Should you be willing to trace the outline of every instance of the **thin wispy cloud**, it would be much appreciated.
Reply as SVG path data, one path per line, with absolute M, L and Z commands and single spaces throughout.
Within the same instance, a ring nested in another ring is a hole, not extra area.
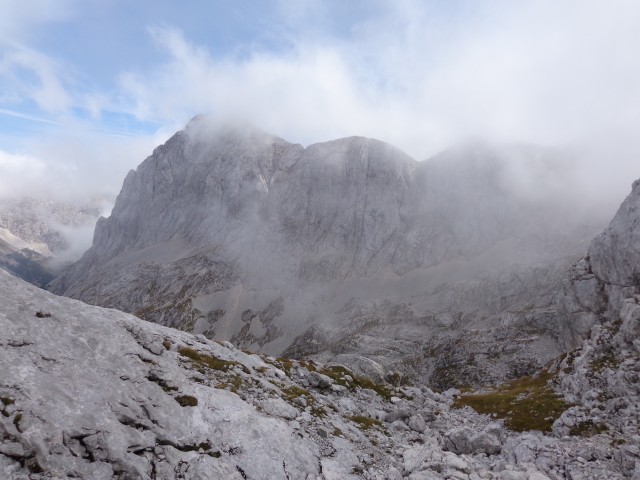
M 8 109 L 0 108 L 0 114 L 8 116 L 27 120 L 38 123 L 41 123 L 49 125 L 59 126 L 60 124 L 57 122 L 49 119 L 27 114 L 17 111 L 10 110 Z

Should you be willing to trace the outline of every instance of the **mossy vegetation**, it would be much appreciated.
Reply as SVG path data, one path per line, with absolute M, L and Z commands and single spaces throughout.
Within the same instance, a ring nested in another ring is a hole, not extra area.
M 575 436 L 590 437 L 607 431 L 606 425 L 594 422 L 590 419 L 576 424 L 570 429 L 569 435 Z
M 303 367 L 310 371 L 317 371 L 317 368 L 314 362 L 310 360 L 299 360 L 299 364 Z
M 0 402 L 2 403 L 0 411 L 1 414 L 6 417 L 8 417 L 11 415 L 6 411 L 6 407 L 15 403 L 15 400 L 11 398 L 7 397 L 0 397 Z
M 347 418 L 358 425 L 361 430 L 367 430 L 373 427 L 381 427 L 382 423 L 378 420 L 366 416 L 360 415 L 355 415 L 347 417 Z
M 602 373 L 605 369 L 609 368 L 614 370 L 619 367 L 619 362 L 612 348 L 602 352 L 598 355 L 589 362 L 589 368 L 592 373 L 597 374 Z
M 582 352 L 582 348 L 581 347 L 568 352 L 565 356 L 565 358 L 561 359 L 560 364 L 563 360 L 566 366 L 563 369 L 563 373 L 568 374 L 566 375 L 573 373 L 573 368 L 575 360 Z
M 188 358 L 191 362 L 198 370 L 202 370 L 206 367 L 213 370 L 222 371 L 227 371 L 234 366 L 240 365 L 238 362 L 220 359 L 209 355 L 203 354 L 192 348 L 188 347 L 181 347 L 178 352 L 182 356 Z
M 506 427 L 517 432 L 536 430 L 544 432 L 550 431 L 553 423 L 570 405 L 557 395 L 549 385 L 549 381 L 554 377 L 551 373 L 544 371 L 536 376 L 520 378 L 496 388 L 486 393 L 464 395 L 454 401 L 452 408 L 461 408 L 468 406 L 480 413 L 503 419 Z
M 411 378 L 403 373 L 398 372 L 394 372 L 387 375 L 386 380 L 392 385 L 396 387 L 407 386 L 411 384 Z
M 19 432 L 22 432 L 22 430 L 20 426 L 20 423 L 23 417 L 22 413 L 17 413 L 14 418 L 13 421 L 13 423 L 16 428 Z
M 287 387 L 281 389 L 284 399 L 290 402 L 300 397 L 304 397 L 309 405 L 314 401 L 313 397 L 309 391 L 296 385 L 291 386 Z
M 309 413 L 315 417 L 319 418 L 323 418 L 327 416 L 327 412 L 325 407 L 324 406 L 320 406 L 318 407 L 312 407 L 309 412 Z
M 289 376 L 291 375 L 291 371 L 294 366 L 293 360 L 286 358 L 277 358 L 276 360 L 277 364 L 274 366 L 278 366 L 280 368 Z
M 182 395 L 174 397 L 177 402 L 183 407 L 193 407 L 198 405 L 198 401 L 196 397 L 189 395 Z
M 377 383 L 368 378 L 355 375 L 354 373 L 342 366 L 331 366 L 325 368 L 319 372 L 333 379 L 336 383 L 345 387 L 352 391 L 357 388 L 370 389 L 376 392 L 384 399 L 388 401 L 392 398 L 392 390 L 386 385 L 379 383 Z M 351 377 L 351 381 L 346 377 Z
M 233 393 L 238 393 L 243 384 L 243 380 L 241 376 L 236 374 L 228 378 L 223 382 L 217 385 L 216 388 L 221 389 L 229 390 Z

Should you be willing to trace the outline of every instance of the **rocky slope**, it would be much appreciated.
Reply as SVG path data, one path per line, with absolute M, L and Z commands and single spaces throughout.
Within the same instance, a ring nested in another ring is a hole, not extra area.
M 630 195 L 625 200 L 607 228 L 592 241 L 587 256 L 576 265 L 565 284 L 561 301 L 564 313 L 580 328 L 593 323 L 588 336 L 579 348 L 570 352 L 559 364 L 559 383 L 568 401 L 577 405 L 563 414 L 554 427 L 557 434 L 565 434 L 578 431 L 588 434 L 604 431 L 618 431 L 617 443 L 622 447 L 617 456 L 625 474 L 632 478 L 640 478 L 640 432 L 638 421 L 640 414 L 640 279 L 637 273 L 640 266 L 640 181 L 635 181 Z
M 0 294 L 4 300 L 0 316 L 0 414 L 0 477 L 10 479 L 80 478 L 105 479 L 357 479 L 525 479 L 529 480 L 595 478 L 621 479 L 640 474 L 636 417 L 632 436 L 619 437 L 631 432 L 613 423 L 610 430 L 589 437 L 561 430 L 571 421 L 567 414 L 553 426 L 557 434 L 517 433 L 504 428 L 501 422 L 462 407 L 456 391 L 436 393 L 427 387 L 397 387 L 359 377 L 343 368 L 306 361 L 278 359 L 240 351 L 227 342 L 217 343 L 204 338 L 146 322 L 119 311 L 90 306 L 74 300 L 53 295 L 0 271 Z M 620 418 L 631 407 L 619 405 L 610 418 Z M 631 335 L 637 344 L 637 330 Z
M 476 142 L 457 147 L 426 162 L 417 162 L 402 152 L 377 140 L 354 137 L 302 147 L 250 127 L 214 127 L 207 118 L 197 117 L 127 176 L 111 216 L 97 223 L 93 246 L 70 270 L 50 284 L 53 292 L 134 313 L 142 318 L 272 354 L 313 355 L 324 362 L 336 358 L 354 365 L 368 365 L 363 356 L 377 363 L 371 368 L 402 372 L 436 380 L 440 386 L 478 384 L 530 373 L 579 343 L 591 324 L 579 331 L 561 319 L 553 300 L 568 268 L 586 252 L 586 243 L 605 223 L 581 221 L 578 201 L 566 200 L 560 209 L 554 195 L 527 179 L 537 169 L 546 172 L 563 158 L 556 151 L 520 145 L 497 148 Z

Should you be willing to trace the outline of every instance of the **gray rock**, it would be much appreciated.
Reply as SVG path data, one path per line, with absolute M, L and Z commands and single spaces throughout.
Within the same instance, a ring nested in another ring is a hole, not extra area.
M 446 432 L 443 438 L 443 447 L 444 449 L 457 454 L 469 454 L 473 452 L 473 449 L 471 441 L 476 432 L 466 427 L 462 427 L 460 428 L 456 428 Z
M 476 453 L 483 453 L 487 455 L 494 455 L 500 453 L 502 448 L 502 443 L 497 435 L 489 432 L 481 432 L 481 433 L 471 438 L 471 452 Z
M 0 443 L 0 453 L 13 458 L 18 457 L 25 457 L 25 451 L 23 445 L 19 443 L 15 442 L 11 442 L 9 443 Z
M 593 412 L 606 418 L 616 436 L 626 434 L 626 444 L 615 444 L 609 434 L 567 438 L 509 432 L 488 418 L 465 409 L 449 409 L 449 399 L 425 390 L 397 389 L 403 408 L 397 408 L 373 391 L 345 390 L 338 398 L 330 389 L 303 389 L 302 379 L 287 362 L 280 362 L 290 375 L 272 375 L 276 360 L 245 353 L 227 343 L 201 342 L 189 334 L 156 325 L 114 310 L 99 308 L 52 295 L 0 272 L 0 294 L 5 301 L 0 316 L 0 364 L 11 366 L 4 370 L 0 394 L 0 478 L 26 478 L 33 469 L 43 469 L 43 477 L 122 478 L 172 478 L 297 478 L 391 478 L 401 471 L 410 478 L 449 478 L 477 480 L 483 478 L 559 478 L 566 473 L 575 478 L 621 478 L 633 476 L 638 462 L 637 403 L 630 377 L 638 363 L 631 355 L 614 368 L 603 370 L 610 386 L 622 396 L 611 399 L 603 408 L 574 406 L 576 421 L 585 422 Z M 600 347 L 627 345 L 604 325 L 587 342 L 585 352 L 573 358 L 578 366 L 586 365 Z M 439 411 L 438 424 L 420 434 L 406 426 L 420 423 L 420 410 Z M 166 339 L 173 347 L 156 356 L 146 347 L 159 339 Z M 31 313 L 45 304 L 53 319 L 45 323 Z M 394 420 L 385 429 L 366 418 Z M 600 384 L 583 389 L 589 401 Z M 615 339 L 612 343 L 602 342 L 601 334 Z M 293 406 L 307 403 L 304 413 Z M 502 452 L 496 451 L 503 440 Z
M 402 475 L 399 470 L 394 467 L 390 467 L 387 471 L 386 474 L 386 478 L 389 480 L 402 480 Z
M 410 417 L 407 424 L 411 430 L 422 433 L 428 427 L 422 415 L 418 414 Z
M 592 241 L 589 250 L 589 257 L 594 274 L 599 278 L 608 283 L 621 286 L 635 286 L 640 285 L 640 224 L 633 220 L 637 218 L 640 205 L 640 180 L 633 183 L 632 191 L 622 204 L 608 227 Z
M 299 411 L 294 407 L 289 404 L 283 400 L 279 398 L 271 398 L 262 402 L 262 407 L 267 414 L 274 416 L 291 420 L 295 419 L 299 415 Z
M 394 409 L 386 414 L 384 420 L 389 423 L 394 422 L 398 420 L 405 420 L 409 419 L 412 415 L 411 411 L 407 409 Z
M 311 371 L 307 377 L 309 384 L 313 387 L 324 389 L 330 388 L 334 384 L 334 380 L 326 375 L 318 373 L 319 372 Z

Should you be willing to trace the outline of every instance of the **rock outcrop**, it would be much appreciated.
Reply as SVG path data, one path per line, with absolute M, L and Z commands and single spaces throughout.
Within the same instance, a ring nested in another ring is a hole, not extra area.
M 589 258 L 593 274 L 599 279 L 605 283 L 618 286 L 640 287 L 640 179 L 633 184 L 631 193 L 625 200 L 607 228 L 592 241 L 589 251 Z
M 0 270 L 0 294 L 4 300 L 0 316 L 0 444 L 0 477 L 12 480 L 57 478 L 126 479 L 379 479 L 513 479 L 606 478 L 614 480 L 638 474 L 637 436 L 626 437 L 625 444 L 617 442 L 619 431 L 598 432 L 589 438 L 573 434 L 561 437 L 534 432 L 515 433 L 503 427 L 500 422 L 466 408 L 453 408 L 458 392 L 437 393 L 427 387 L 395 387 L 383 381 L 378 383 L 342 368 L 305 360 L 276 359 L 239 350 L 232 345 L 149 323 L 119 311 L 90 306 L 75 300 L 51 295 Z
M 640 476 L 640 432 L 638 421 L 640 414 L 640 284 L 637 280 L 637 272 L 640 267 L 640 238 L 639 234 L 640 216 L 640 182 L 636 181 L 629 196 L 625 200 L 607 228 L 591 242 L 587 258 L 583 258 L 572 271 L 563 291 L 562 299 L 565 314 L 588 333 L 581 345 L 563 358 L 558 367 L 558 385 L 568 402 L 576 405 L 568 410 L 553 424 L 556 435 L 578 434 L 588 436 L 609 432 L 620 449 L 613 454 L 626 477 L 633 478 Z

